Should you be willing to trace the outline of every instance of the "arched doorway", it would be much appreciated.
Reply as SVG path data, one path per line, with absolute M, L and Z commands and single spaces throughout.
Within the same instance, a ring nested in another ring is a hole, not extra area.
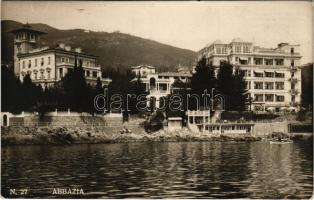
M 150 90 L 155 90 L 156 88 L 156 81 L 154 77 L 153 77 L 151 78 L 150 79 Z
M 3 126 L 8 126 L 8 119 L 6 114 L 4 114 L 3 117 Z

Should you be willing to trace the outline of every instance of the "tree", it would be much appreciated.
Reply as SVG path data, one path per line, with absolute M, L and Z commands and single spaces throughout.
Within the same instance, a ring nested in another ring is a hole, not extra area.
M 301 98 L 302 106 L 309 110 L 312 110 L 313 106 L 313 63 L 310 63 L 304 66 L 303 67 L 301 71 L 302 81 L 301 80 L 302 88 L 302 93 Z
M 219 69 L 217 77 L 217 89 L 219 93 L 219 94 L 223 95 L 225 100 L 225 109 L 229 110 L 230 109 L 231 109 L 233 104 L 234 86 L 233 66 L 230 64 L 226 62 L 222 62 Z
M 1 89 L 2 93 L 1 98 L 1 103 L 2 111 L 12 112 L 14 113 L 18 113 L 22 111 L 22 103 L 21 101 L 23 100 L 21 91 L 22 91 L 21 85 L 21 81 L 19 79 L 14 73 L 13 67 L 11 68 L 4 65 L 1 65 Z
M 98 76 L 97 81 L 95 86 L 96 96 L 98 94 L 102 94 L 104 91 L 104 89 L 101 82 L 100 78 Z
M 66 106 L 72 110 L 75 111 L 81 112 L 86 111 L 90 111 L 90 89 L 87 84 L 85 78 L 84 71 L 82 66 L 82 62 L 81 60 L 78 67 L 77 64 L 77 59 L 75 56 L 75 61 L 74 68 L 68 72 L 62 80 L 62 83 L 65 94 Z
M 25 110 L 35 110 L 36 108 L 37 102 L 40 98 L 40 97 L 42 90 L 41 86 L 36 86 L 32 81 L 30 77 L 30 74 L 26 74 L 23 80 L 23 82 L 21 86 L 21 91 L 23 100 L 22 103 L 22 109 Z
M 232 104 L 231 104 L 233 109 L 240 112 L 244 111 L 245 109 L 246 102 L 248 101 L 247 97 L 246 93 L 247 95 L 246 85 L 244 79 L 244 75 L 240 69 L 236 67 L 235 72 L 233 78 Z
M 201 102 L 201 105 L 204 106 L 203 98 L 202 97 L 202 93 L 203 95 L 205 90 L 207 90 L 208 93 L 210 93 L 212 89 L 216 87 L 216 81 L 214 68 L 212 65 L 208 65 L 206 59 L 204 58 L 202 58 L 197 64 L 195 69 L 196 73 L 194 73 L 191 79 L 191 86 L 192 92 L 193 94 L 197 94 L 200 98 Z M 195 102 L 194 105 L 191 106 L 194 108 L 195 108 Z
M 131 98 L 129 102 L 128 100 L 130 112 L 132 114 L 138 114 L 139 112 L 136 106 L 137 102 L 138 102 L 137 99 L 136 99 L 138 96 L 143 95 L 147 95 L 148 93 L 146 91 L 145 85 L 143 84 L 140 78 L 140 76 L 138 76 L 136 80 L 131 82 L 130 85 L 130 93 L 135 95 L 135 98 Z

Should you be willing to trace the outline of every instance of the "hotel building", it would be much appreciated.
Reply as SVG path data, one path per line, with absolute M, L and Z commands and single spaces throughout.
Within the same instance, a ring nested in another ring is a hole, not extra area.
M 206 46 L 198 52 L 198 61 L 205 56 L 207 63 L 213 65 L 218 70 L 221 62 L 226 61 L 235 66 L 240 67 L 244 75 L 248 92 L 251 98 L 251 102 L 247 109 L 251 106 L 251 109 L 255 111 L 275 111 L 277 112 L 286 109 L 296 108 L 300 105 L 301 97 L 301 82 L 300 45 L 292 45 L 288 43 L 281 43 L 275 48 L 266 48 L 255 46 L 250 42 L 244 41 L 240 39 L 235 39 L 230 43 L 224 43 L 218 40 Z
M 79 65 L 81 64 L 84 70 L 85 77 L 88 84 L 95 85 L 99 77 L 103 85 L 107 85 L 112 81 L 109 79 L 102 78 L 101 68 L 97 61 L 97 56 L 87 54 L 82 52 L 81 48 L 72 49 L 71 47 L 64 44 L 60 44 L 56 47 L 39 47 L 40 36 L 46 33 L 33 29 L 30 25 L 26 24 L 21 28 L 11 31 L 14 35 L 14 70 L 16 75 L 23 81 L 24 75 L 29 74 L 32 80 L 35 84 L 39 84 L 44 88 L 50 86 L 59 81 L 65 76 L 68 71 L 72 70 L 75 64 Z
M 136 74 L 136 78 L 135 78 L 131 81 L 135 81 L 138 77 L 142 81 L 145 86 L 147 92 L 149 92 L 148 96 L 147 97 L 150 101 L 147 103 L 152 102 L 154 108 L 159 108 L 161 105 L 161 98 L 163 98 L 172 93 L 172 92 L 175 88 L 172 87 L 173 83 L 175 83 L 176 80 L 180 80 L 181 82 L 185 83 L 189 82 L 191 77 L 192 77 L 191 73 L 187 71 L 173 72 L 164 72 L 156 73 L 156 71 L 155 67 L 146 65 L 138 65 L 140 66 L 135 66 L 131 67 L 131 70 Z

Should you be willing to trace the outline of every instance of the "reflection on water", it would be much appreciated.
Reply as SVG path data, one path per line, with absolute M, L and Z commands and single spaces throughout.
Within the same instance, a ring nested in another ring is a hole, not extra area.
M 312 194 L 313 186 L 312 145 L 311 141 L 282 145 L 275 145 L 261 142 L 247 143 L 211 142 L 153 143 L 107 144 L 66 146 L 34 146 L 2 147 L 2 194 L 6 197 L 10 197 L 8 190 L 14 188 L 19 189 L 28 188 L 28 197 L 63 197 L 52 194 L 53 188 L 82 188 L 85 194 L 81 198 L 110 198 L 143 197 L 166 198 L 176 197 L 199 198 L 203 197 L 222 198 L 309 198 Z

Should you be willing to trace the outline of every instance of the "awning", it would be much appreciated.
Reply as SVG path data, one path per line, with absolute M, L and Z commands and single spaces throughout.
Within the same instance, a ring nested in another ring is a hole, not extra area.
M 265 72 L 270 73 L 276 73 L 274 71 L 268 70 L 264 70 Z
M 273 107 L 269 107 L 265 110 L 270 111 L 274 111 L 276 109 Z
M 254 70 L 254 73 L 264 73 L 264 71 L 258 70 Z
M 244 57 L 239 57 L 240 60 L 246 60 L 247 62 L 248 58 Z

